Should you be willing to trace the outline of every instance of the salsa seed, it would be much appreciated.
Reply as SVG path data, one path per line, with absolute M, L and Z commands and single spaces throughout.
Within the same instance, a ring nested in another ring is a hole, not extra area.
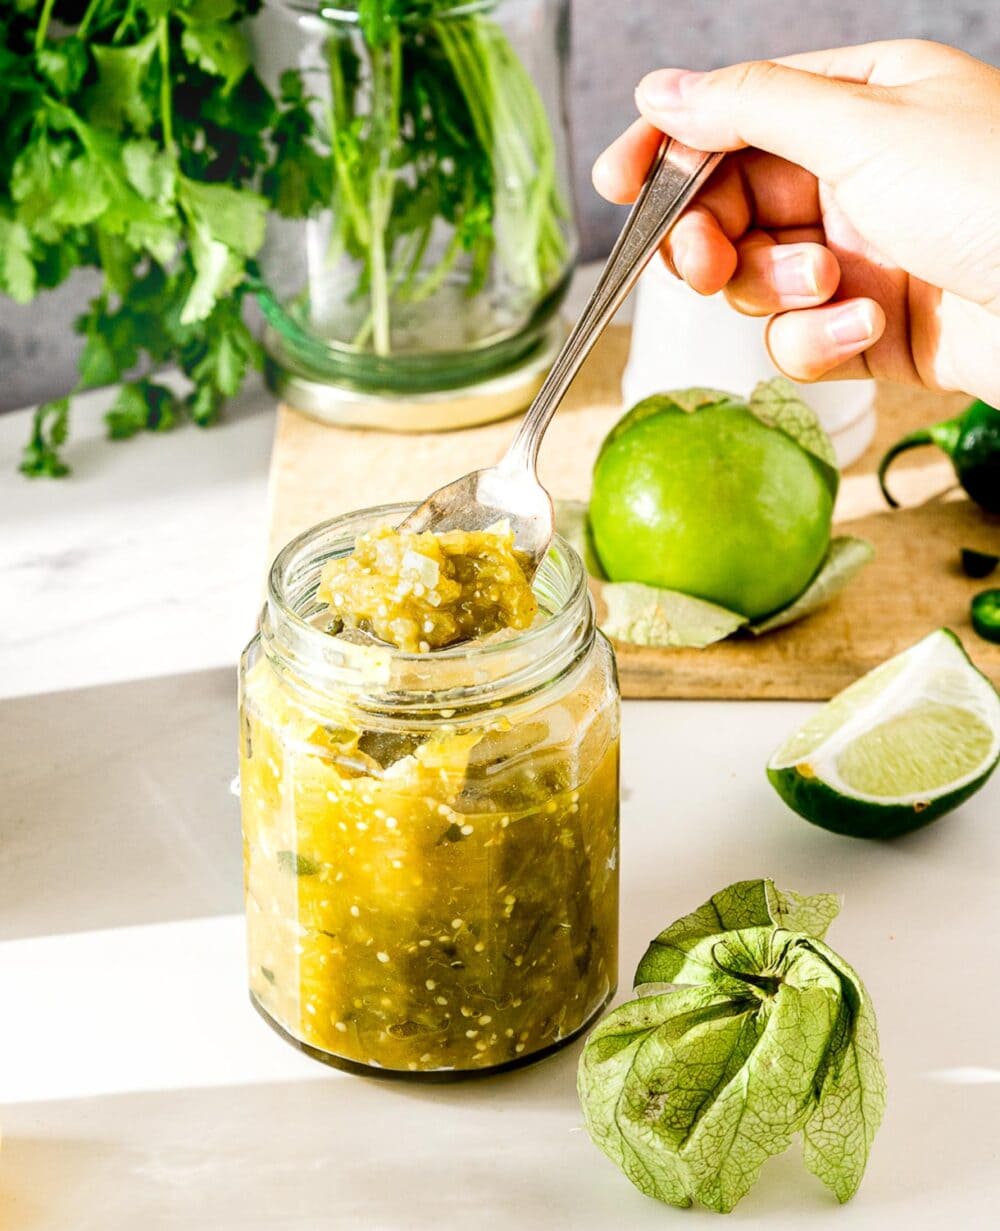
M 350 908 L 350 914 L 356 918 L 360 916 L 360 908 L 356 905 L 352 905 Z
M 457 930 L 461 928 L 463 924 L 463 920 L 460 918 L 456 918 L 451 921 L 451 928 Z
M 388 963 L 390 960 L 389 955 L 383 951 L 379 951 L 376 955 L 378 960 L 383 963 Z
M 435 998 L 435 1003 L 442 1006 L 446 1006 L 448 1003 L 447 999 L 443 996 L 439 996 Z
M 431 979 L 427 979 L 425 983 L 427 990 L 434 990 L 436 986 L 435 980 Z
M 463 835 L 468 836 L 474 833 L 474 826 L 470 824 L 465 824 L 467 825 L 462 826 L 460 831 Z
M 347 1032 L 347 1024 L 339 1020 L 334 1023 L 336 1029 L 340 1032 Z
M 470 1029 L 465 1032 L 466 1037 L 470 1039 L 474 1039 L 478 1036 L 479 1032 L 478 1030 Z
M 480 1016 L 477 1020 L 479 1025 L 488 1025 L 492 1021 L 492 1017 L 488 1013 Z

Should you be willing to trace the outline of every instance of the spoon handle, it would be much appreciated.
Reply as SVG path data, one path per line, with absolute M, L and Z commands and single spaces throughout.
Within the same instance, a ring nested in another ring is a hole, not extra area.
M 543 434 L 568 388 L 595 343 L 622 304 L 645 265 L 724 155 L 697 151 L 669 139 L 663 143 L 586 306 L 571 331 L 500 464 L 504 469 L 528 467 L 533 473 Z

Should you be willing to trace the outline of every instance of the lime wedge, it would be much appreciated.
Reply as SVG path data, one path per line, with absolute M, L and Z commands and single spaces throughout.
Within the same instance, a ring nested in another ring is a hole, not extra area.
M 942 628 L 883 664 L 834 697 L 774 754 L 767 768 L 768 777 L 785 802 L 806 819 L 829 830 L 858 837 L 887 838 L 920 827 L 951 810 L 982 786 L 1000 761 L 1000 697 L 991 682 L 973 665 L 956 635 Z

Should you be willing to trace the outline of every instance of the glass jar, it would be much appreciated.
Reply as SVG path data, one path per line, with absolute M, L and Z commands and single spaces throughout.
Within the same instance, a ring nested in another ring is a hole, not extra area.
M 613 654 L 596 627 L 582 563 L 570 546 L 557 539 L 534 584 L 545 618 L 530 629 L 423 655 L 352 642 L 323 631 L 330 612 L 315 600 L 321 567 L 332 557 L 350 552 L 358 533 L 403 519 L 408 506 L 386 506 L 318 525 L 285 547 L 272 568 L 260 629 L 241 662 L 241 780 L 250 992 L 255 1007 L 283 1036 L 317 1059 L 358 1072 L 457 1076 L 511 1067 L 542 1057 L 577 1036 L 609 1000 L 616 986 L 619 698 Z
M 413 0 L 381 8 L 269 0 L 249 26 L 257 73 L 273 93 L 303 104 L 278 140 L 298 142 L 300 173 L 281 185 L 260 263 L 266 290 L 260 299 L 269 327 L 266 343 L 273 365 L 302 379 L 376 393 L 409 395 L 468 387 L 528 361 L 546 342 L 546 329 L 563 298 L 575 256 L 563 91 L 568 42 L 568 0 Z

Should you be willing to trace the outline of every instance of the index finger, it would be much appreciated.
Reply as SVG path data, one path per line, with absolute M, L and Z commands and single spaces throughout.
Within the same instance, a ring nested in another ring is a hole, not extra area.
M 664 133 L 641 118 L 635 121 L 598 156 L 592 168 L 592 181 L 599 194 L 615 204 L 628 204 L 634 201 L 644 183 L 650 166 L 664 138 Z

